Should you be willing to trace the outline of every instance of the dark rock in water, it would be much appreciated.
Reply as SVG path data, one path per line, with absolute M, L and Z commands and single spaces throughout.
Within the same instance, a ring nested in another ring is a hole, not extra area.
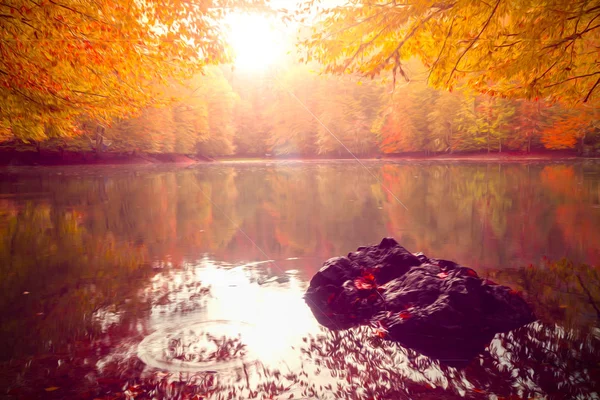
M 449 261 L 429 258 L 420 253 L 412 254 L 391 238 L 384 238 L 379 245 L 359 248 L 345 257 L 338 257 L 328 260 L 317 274 L 312 277 L 305 299 L 319 323 L 331 329 L 345 329 L 359 325 L 373 325 L 380 336 L 393 341 L 450 365 L 459 366 L 465 365 L 488 345 L 495 334 L 512 330 L 536 320 L 527 303 L 513 290 L 478 277 L 476 271 Z

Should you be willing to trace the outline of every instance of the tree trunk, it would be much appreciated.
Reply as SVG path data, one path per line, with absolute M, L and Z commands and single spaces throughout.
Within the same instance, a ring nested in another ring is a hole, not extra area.
M 580 147 L 579 154 L 582 155 L 584 154 L 584 141 L 586 136 L 586 132 L 584 131 L 583 135 L 581 137 L 580 143 Z
M 102 153 L 103 151 L 103 136 L 98 132 L 96 132 L 95 145 L 96 154 L 97 153 Z

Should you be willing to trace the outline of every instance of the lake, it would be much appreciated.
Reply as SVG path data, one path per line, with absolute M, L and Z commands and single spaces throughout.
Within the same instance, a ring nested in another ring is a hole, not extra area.
M 287 161 L 205 164 L 186 167 L 164 166 L 0 168 L 0 399 L 103 399 L 300 398 L 399 399 L 600 398 L 600 272 L 600 234 L 600 161 L 580 160 L 545 162 L 397 162 L 367 161 L 303 162 Z M 333 333 L 319 326 L 302 298 L 311 277 L 328 258 L 346 254 L 359 246 L 377 243 L 389 235 L 410 251 L 457 262 L 475 269 L 480 275 L 517 289 L 533 306 L 540 320 L 509 333 L 496 335 L 486 350 L 464 369 L 452 368 L 376 336 L 370 326 Z

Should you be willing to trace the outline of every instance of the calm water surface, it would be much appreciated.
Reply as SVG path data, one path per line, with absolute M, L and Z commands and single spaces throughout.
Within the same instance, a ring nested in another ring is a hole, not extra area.
M 365 169 L 351 162 L 300 163 L 294 162 L 205 165 L 187 168 L 143 167 L 93 167 L 0 169 L 0 399 L 54 398 L 99 399 L 304 398 L 400 399 L 599 398 L 600 376 L 600 275 L 594 265 L 600 266 L 600 163 L 591 161 L 545 163 L 369 163 L 365 164 L 397 198 L 390 194 Z M 532 303 L 540 320 L 507 334 L 497 335 L 488 348 L 466 368 L 457 370 L 376 337 L 369 327 L 334 333 L 320 328 L 302 298 L 308 281 L 327 258 L 348 253 L 361 245 L 377 243 L 385 236 L 392 236 L 411 251 L 452 260 L 476 269 L 480 274 L 518 289 Z

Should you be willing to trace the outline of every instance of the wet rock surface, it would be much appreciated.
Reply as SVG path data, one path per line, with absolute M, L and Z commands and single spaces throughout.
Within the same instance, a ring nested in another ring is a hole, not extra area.
M 371 325 L 382 338 L 398 342 L 402 345 L 449 365 L 460 366 L 465 365 L 488 345 L 495 334 L 515 329 L 535 320 L 532 310 L 516 291 L 479 277 L 475 271 L 450 261 L 429 258 L 420 253 L 412 254 L 391 238 L 384 238 L 379 245 L 362 247 L 344 257 L 336 257 L 326 261 L 320 271 L 313 276 L 305 296 L 306 301 L 319 323 L 333 330 L 346 329 L 360 325 Z

